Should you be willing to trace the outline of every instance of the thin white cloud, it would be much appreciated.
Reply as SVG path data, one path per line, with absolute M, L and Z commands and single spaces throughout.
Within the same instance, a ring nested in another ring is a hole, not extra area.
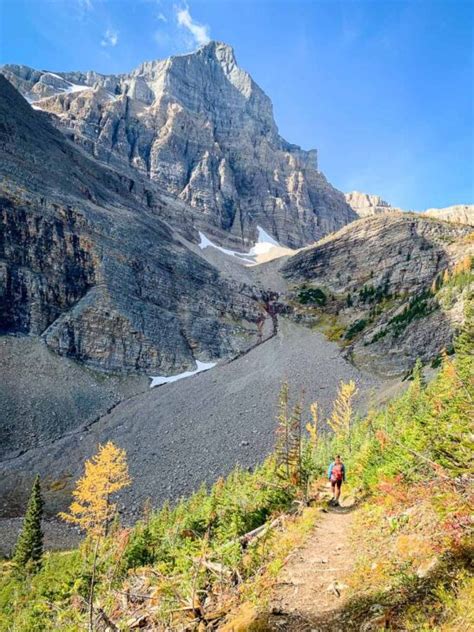
M 195 44 L 199 46 L 207 44 L 210 41 L 209 26 L 199 24 L 192 19 L 188 7 L 186 7 L 177 9 L 176 15 L 178 24 L 189 31 L 193 38 Z
M 161 12 L 157 15 L 157 19 L 165 23 L 168 21 L 165 15 Z
M 118 34 L 119 36 L 118 31 L 117 31 L 113 29 L 107 29 L 104 34 L 101 42 L 101 46 L 106 47 L 115 47 L 117 44 L 119 39 Z

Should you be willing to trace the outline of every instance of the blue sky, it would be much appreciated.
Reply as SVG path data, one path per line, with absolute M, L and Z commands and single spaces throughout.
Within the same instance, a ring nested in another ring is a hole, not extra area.
M 354 189 L 379 194 L 395 205 L 411 209 L 474 202 L 473 59 L 473 31 L 474 1 L 438 0 L 188 0 L 0 0 L 0 63 L 19 63 L 50 70 L 95 70 L 105 73 L 127 72 L 145 60 L 191 51 L 209 38 L 227 42 L 234 47 L 239 64 L 247 70 L 272 99 L 279 131 L 288 141 L 319 150 L 321 168 L 331 182 L 345 192 Z

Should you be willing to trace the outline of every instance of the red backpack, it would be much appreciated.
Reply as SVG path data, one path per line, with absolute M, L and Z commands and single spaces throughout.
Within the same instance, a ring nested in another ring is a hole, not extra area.
M 343 479 L 343 467 L 342 463 L 340 464 L 334 464 L 331 473 L 331 480 L 334 481 L 342 481 Z

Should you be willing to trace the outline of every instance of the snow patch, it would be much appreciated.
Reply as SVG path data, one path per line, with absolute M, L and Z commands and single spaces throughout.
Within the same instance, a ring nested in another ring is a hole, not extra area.
M 268 233 L 261 227 L 257 225 L 258 238 L 254 246 L 246 253 L 242 253 L 221 247 L 212 242 L 208 237 L 201 232 L 199 232 L 200 241 L 199 246 L 202 250 L 208 247 L 212 247 L 229 256 L 237 258 L 238 260 L 248 264 L 254 264 L 257 256 L 268 253 L 271 250 L 276 247 L 280 247 L 280 244 Z
M 86 86 L 78 84 L 74 84 L 69 82 L 71 86 L 67 88 L 62 92 L 67 93 L 71 93 L 78 92 L 86 90 L 90 90 L 94 89 L 90 86 Z
M 235 257 L 244 262 L 252 264 L 254 263 L 254 261 L 245 257 L 249 256 L 245 253 L 242 253 L 221 247 L 214 243 L 205 235 L 201 232 L 199 232 L 200 241 L 199 246 L 202 250 L 208 247 L 212 247 L 229 256 Z
M 168 383 L 172 383 L 210 369 L 216 366 L 216 363 L 207 363 L 196 360 L 196 364 L 197 368 L 193 371 L 186 371 L 182 373 L 172 376 L 150 376 L 151 381 L 150 388 Z
M 261 227 L 257 225 L 258 234 L 258 238 L 257 243 L 269 243 L 275 246 L 280 246 L 280 244 L 268 233 Z
M 54 77 L 63 81 L 67 81 L 62 77 L 55 73 L 49 71 L 45 71 L 47 72 L 43 73 L 43 77 L 45 75 L 49 75 Z

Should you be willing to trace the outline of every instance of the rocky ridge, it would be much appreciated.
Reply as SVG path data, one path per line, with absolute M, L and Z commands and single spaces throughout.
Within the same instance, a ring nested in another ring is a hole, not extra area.
M 396 207 L 394 207 L 379 196 L 354 191 L 345 194 L 345 199 L 357 215 L 361 218 L 392 212 L 408 212 Z M 443 208 L 430 208 L 421 212 L 421 214 L 441 220 L 470 225 L 474 227 L 474 204 L 466 204 L 462 205 L 454 205 Z
M 125 171 L 138 171 L 146 176 L 160 189 L 185 202 L 200 213 L 195 216 L 200 225 L 222 230 L 245 246 L 255 241 L 257 225 L 261 225 L 283 245 L 297 247 L 310 243 L 352 221 L 356 216 L 342 194 L 330 185 L 318 168 L 316 150 L 306 151 L 281 139 L 274 121 L 271 101 L 246 72 L 238 67 L 232 47 L 218 42 L 212 42 L 193 53 L 144 63 L 129 74 L 106 76 L 93 72 L 52 73 L 14 65 L 3 66 L 0 70 L 35 107 L 49 114 L 52 122 L 70 138 L 99 160 Z
M 297 320 L 318 326 L 322 321 L 327 324 L 322 315 L 330 317 L 329 335 L 343 344 L 346 355 L 359 365 L 388 377 L 401 376 L 410 370 L 418 356 L 425 363 L 433 361 L 443 349 L 451 348 L 453 335 L 463 318 L 463 303 L 470 285 L 443 289 L 442 282 L 444 274 L 452 275 L 456 265 L 463 261 L 467 267 L 474 252 L 472 227 L 427 218 L 419 214 L 391 212 L 362 219 L 325 238 L 314 246 L 303 249 L 287 260 L 281 267 L 281 272 L 290 284 L 290 296 Z M 323 291 L 324 301 L 313 301 L 311 291 Z
M 437 219 L 455 222 L 472 226 L 474 226 L 474 204 L 469 205 L 455 205 L 443 208 L 430 208 L 423 212 L 426 215 Z

